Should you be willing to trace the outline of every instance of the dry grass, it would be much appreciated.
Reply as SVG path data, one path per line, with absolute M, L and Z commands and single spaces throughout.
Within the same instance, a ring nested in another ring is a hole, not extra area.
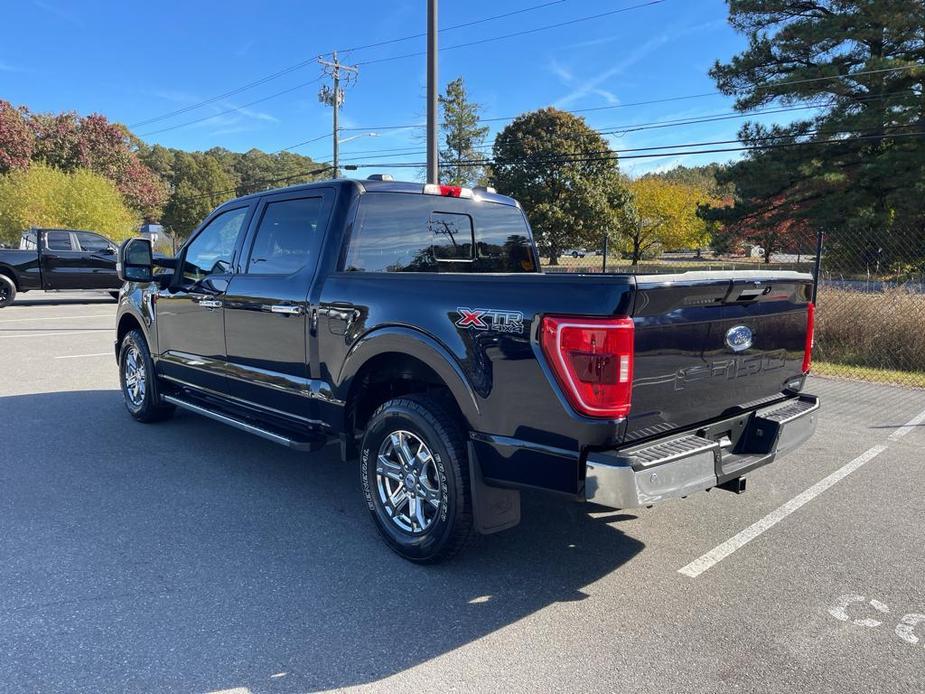
M 817 303 L 815 358 L 822 362 L 880 369 L 913 372 L 925 372 L 925 295 L 895 289 L 880 293 L 869 293 L 829 288 L 820 288 Z
M 880 369 L 814 361 L 812 368 L 812 375 L 829 378 L 838 378 L 865 381 L 884 384 L 895 385 L 925 389 L 925 371 L 916 372 Z

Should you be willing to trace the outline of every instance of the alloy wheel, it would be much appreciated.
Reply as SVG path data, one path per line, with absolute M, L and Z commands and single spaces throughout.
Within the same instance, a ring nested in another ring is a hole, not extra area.
M 398 528 L 413 534 L 420 534 L 426 531 L 438 517 L 443 503 L 443 484 L 434 456 L 423 440 L 411 432 L 400 430 L 387 435 L 381 445 L 377 456 L 376 473 L 378 496 L 387 516 Z
M 133 406 L 138 407 L 142 405 L 145 397 L 146 381 L 146 372 L 143 357 L 137 347 L 133 345 L 128 348 L 125 356 L 124 377 L 124 386 L 127 397 Z

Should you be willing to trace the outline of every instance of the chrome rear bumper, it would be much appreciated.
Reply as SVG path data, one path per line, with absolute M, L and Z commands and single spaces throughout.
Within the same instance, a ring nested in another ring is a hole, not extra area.
M 737 478 L 794 450 L 811 437 L 815 430 L 819 404 L 818 397 L 803 394 L 796 398 L 700 428 L 620 450 L 589 453 L 587 458 L 584 494 L 586 500 L 612 508 L 629 508 L 648 505 L 671 498 L 683 497 L 698 491 L 703 491 Z

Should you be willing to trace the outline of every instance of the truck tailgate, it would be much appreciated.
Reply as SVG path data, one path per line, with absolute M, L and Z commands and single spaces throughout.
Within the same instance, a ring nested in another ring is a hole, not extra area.
M 806 274 L 791 272 L 694 272 L 675 275 L 647 275 L 637 277 L 638 291 L 633 314 L 636 331 L 635 360 L 631 414 L 627 422 L 626 440 L 640 440 L 722 417 L 782 397 L 783 391 L 802 388 L 802 370 L 812 278 Z

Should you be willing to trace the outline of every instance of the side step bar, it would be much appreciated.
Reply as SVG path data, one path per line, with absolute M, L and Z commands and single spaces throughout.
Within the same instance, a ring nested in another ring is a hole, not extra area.
M 163 395 L 162 400 L 183 409 L 209 418 L 216 421 L 255 435 L 291 449 L 299 451 L 316 451 L 325 446 L 328 441 L 324 438 L 296 438 L 289 433 L 260 426 L 228 414 L 211 409 L 199 404 L 193 403 L 173 395 Z

